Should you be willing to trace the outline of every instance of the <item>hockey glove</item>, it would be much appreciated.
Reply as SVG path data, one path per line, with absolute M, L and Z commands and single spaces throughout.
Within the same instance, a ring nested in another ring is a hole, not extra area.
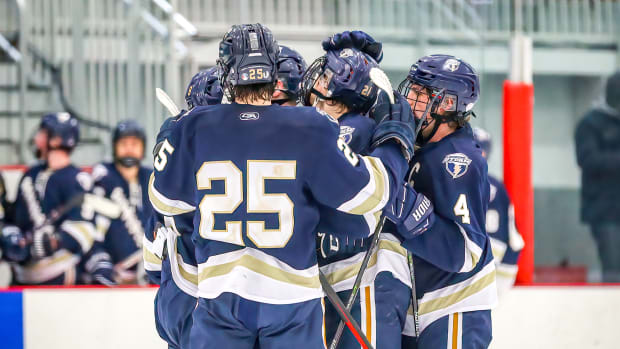
M 85 266 L 86 271 L 92 278 L 94 283 L 109 286 L 116 286 L 117 282 L 115 273 L 110 256 L 108 253 L 97 248 L 94 249 L 97 251 L 91 251 L 87 254 Z
M 0 235 L 0 245 L 3 251 L 3 258 L 12 262 L 23 262 L 28 259 L 29 255 L 28 244 L 26 239 L 19 227 L 12 225 L 7 225 L 2 227 Z
M 50 225 L 45 225 L 41 227 L 34 230 L 32 234 L 32 238 L 31 253 L 32 257 L 39 259 L 50 256 L 58 249 L 58 237 L 56 236 L 54 227 Z
M 398 234 L 405 240 L 410 239 L 423 233 L 429 229 L 433 224 L 435 219 L 434 212 L 434 207 L 431 201 L 424 195 L 415 191 L 409 184 L 405 184 L 399 190 L 396 196 L 384 210 L 385 217 L 396 225 Z
M 345 48 L 354 48 L 363 52 L 369 55 L 379 64 L 383 58 L 382 43 L 376 41 L 368 34 L 362 31 L 344 31 L 344 32 L 336 34 L 323 40 L 322 45 L 324 50 L 328 51 L 333 50 L 337 50 Z
M 384 91 L 380 91 L 376 104 L 370 110 L 369 114 L 377 123 L 372 139 L 372 149 L 389 140 L 395 140 L 401 147 L 407 161 L 411 160 L 414 154 L 415 134 L 415 119 L 410 106 L 405 98 L 398 93 L 394 91 L 394 96 L 395 104 L 391 104 L 389 97 Z

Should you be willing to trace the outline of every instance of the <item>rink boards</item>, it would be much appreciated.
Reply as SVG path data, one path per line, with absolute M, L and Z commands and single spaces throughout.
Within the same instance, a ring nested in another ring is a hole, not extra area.
M 137 348 L 162 349 L 167 347 L 157 336 L 154 325 L 153 304 L 156 288 L 121 288 L 117 289 L 87 288 L 57 289 L 59 288 L 0 291 L 0 348 L 11 349 L 98 348 Z M 494 336 L 492 348 L 618 348 L 617 329 L 620 318 L 620 286 L 530 286 L 516 288 L 503 299 L 493 316 Z

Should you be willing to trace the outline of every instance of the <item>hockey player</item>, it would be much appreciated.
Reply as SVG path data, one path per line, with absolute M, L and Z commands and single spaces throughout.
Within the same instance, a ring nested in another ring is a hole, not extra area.
M 301 79 L 307 67 L 307 65 L 303 57 L 296 51 L 284 45 L 280 45 L 280 50 L 277 63 L 277 78 L 276 87 L 272 99 L 272 103 L 287 106 L 293 106 L 297 105 L 299 91 Z
M 67 113 L 56 113 L 43 117 L 41 127 L 44 131 L 46 140 L 45 162 L 27 173 L 21 180 L 16 201 L 16 224 L 23 233 L 19 239 L 12 239 L 21 246 L 24 241 L 27 249 L 22 255 L 23 259 L 14 262 L 14 283 L 20 285 L 26 284 L 69 285 L 76 283 L 77 266 L 81 260 L 88 271 L 98 283 L 113 285 L 109 259 L 109 255 L 100 249 L 99 243 L 103 238 L 95 229 L 93 222 L 94 214 L 92 210 L 82 204 L 82 196 L 91 189 L 92 183 L 90 176 L 71 165 L 70 154 L 79 139 L 79 128 L 77 120 Z
M 161 338 L 167 342 L 170 348 L 189 348 L 189 336 L 192 323 L 192 313 L 197 303 L 197 267 L 194 255 L 194 245 L 191 239 L 193 231 L 194 212 L 182 213 L 171 216 L 167 211 L 162 211 L 155 205 L 157 220 L 161 223 L 174 228 L 181 236 L 171 236 L 167 243 L 166 228 L 162 228 L 155 237 L 152 230 L 147 230 L 143 241 L 144 265 L 151 281 L 160 284 L 155 303 L 155 315 L 157 331 Z M 198 72 L 188 86 L 185 98 L 190 111 L 196 107 L 219 104 L 222 100 L 223 92 L 220 86 L 217 67 Z M 157 144 L 155 154 L 164 147 L 177 147 L 170 135 L 172 131 L 187 112 L 183 110 L 180 115 L 170 118 L 163 124 L 157 137 Z M 153 181 L 159 181 L 160 172 L 154 171 Z
M 374 59 L 354 48 L 345 47 L 341 49 L 328 50 L 326 54 L 314 62 L 304 76 L 302 95 L 304 104 L 313 105 L 339 121 L 341 138 L 358 154 L 366 154 L 370 148 L 375 125 L 375 121 L 366 116 L 377 97 L 377 90 L 370 78 L 370 70 L 379 68 Z M 361 327 L 369 341 L 375 348 L 395 348 L 401 346 L 401 334 L 404 328 L 407 310 L 411 299 L 410 282 L 406 257 L 407 253 L 395 236 L 385 233 L 381 238 L 378 250 L 374 251 L 371 264 L 364 274 L 361 285 L 361 293 L 356 299 L 351 312 Z M 323 208 L 321 214 L 319 241 L 319 265 L 344 302 L 349 298 L 355 278 L 359 271 L 362 260 L 371 243 L 372 236 L 362 239 L 339 238 L 336 233 L 326 234 L 337 230 L 357 232 L 367 236 L 374 232 L 377 222 L 377 215 L 356 216 Z M 328 344 L 332 342 L 341 317 L 329 303 L 326 307 L 326 337 Z M 359 348 L 359 344 L 351 332 L 345 331 L 339 343 L 339 348 Z M 342 45 L 341 41 L 332 38 L 327 42 Z M 341 33 L 334 37 L 342 37 Z
M 431 55 L 419 59 L 412 67 L 407 77 L 398 88 L 408 100 L 421 128 L 417 141 L 420 148 L 411 164 L 409 185 L 403 188 L 401 203 L 385 211 L 387 216 L 394 224 L 386 224 L 386 231 L 393 231 L 405 241 L 401 244 L 413 253 L 420 335 L 417 339 L 409 337 L 410 348 L 486 348 L 491 340 L 491 309 L 498 302 L 491 245 L 485 230 L 485 218 L 489 200 L 489 186 L 486 162 L 474 141 L 471 127 L 468 122 L 479 93 L 478 75 L 468 63 L 450 55 Z M 410 321 L 404 334 L 414 336 L 414 322 Z M 410 229 L 421 221 L 429 223 L 426 229 Z
M 95 166 L 92 174 L 95 185 L 93 192 L 98 195 L 109 198 L 121 208 L 121 216 L 116 219 L 111 219 L 104 216 L 98 216 L 96 221 L 98 230 L 105 233 L 104 248 L 111 256 L 117 281 L 124 284 L 144 283 L 143 279 L 138 278 L 143 267 L 139 266 L 142 261 L 142 241 L 149 219 L 151 219 L 152 209 L 148 196 L 148 181 L 152 170 L 140 165 L 146 144 L 146 134 L 144 130 L 136 121 L 128 120 L 118 123 L 113 132 L 112 142 L 113 148 L 113 162 L 102 163 Z
M 176 147 L 162 147 L 155 160 L 157 178 L 149 188 L 154 207 L 170 216 L 195 211 L 194 236 L 198 266 L 198 303 L 194 315 L 189 348 L 219 348 L 223 346 L 238 348 L 272 347 L 280 343 L 294 343 L 298 347 L 323 348 L 322 294 L 316 262 L 314 229 L 318 221 L 318 203 L 350 213 L 363 214 L 378 212 L 388 200 L 393 181 L 403 175 L 403 151 L 410 157 L 413 140 L 403 129 L 410 130 L 411 111 L 401 103 L 394 106 L 395 112 L 385 121 L 400 126 L 385 130 L 385 123 L 377 126 L 384 134 L 372 154 L 380 158 L 361 157 L 351 152 L 345 142 L 338 140 L 338 128 L 334 120 L 312 108 L 271 105 L 275 79 L 278 50 L 270 30 L 259 24 L 233 26 L 220 43 L 219 63 L 223 87 L 232 98 L 234 104 L 195 108 L 179 120 L 171 135 Z
M 496 278 L 498 293 L 500 297 L 506 293 L 514 284 L 518 268 L 517 262 L 520 252 L 524 246 L 524 241 L 517 229 L 515 224 L 514 207 L 502 182 L 489 174 L 490 190 L 490 198 L 489 207 L 486 216 L 486 230 L 489 235 L 495 262 L 496 270 Z M 487 159 L 491 151 L 492 141 L 490 134 L 484 130 L 476 127 L 473 132 L 476 141 L 481 148 L 483 157 Z

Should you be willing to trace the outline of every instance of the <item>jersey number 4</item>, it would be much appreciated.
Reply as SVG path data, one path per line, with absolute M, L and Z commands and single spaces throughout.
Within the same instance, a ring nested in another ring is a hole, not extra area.
M 467 203 L 466 196 L 465 194 L 460 194 L 455 205 L 453 209 L 456 216 L 461 216 L 463 225 L 464 224 L 470 224 L 470 214 Z
M 246 229 L 248 238 L 259 248 L 280 248 L 285 246 L 293 234 L 294 224 L 294 205 L 289 196 L 283 193 L 265 193 L 265 180 L 294 180 L 296 176 L 296 161 L 275 161 L 247 160 L 247 167 L 246 204 L 248 213 L 277 213 L 279 220 L 279 229 L 265 229 L 265 221 L 246 221 Z M 211 161 L 204 162 L 196 174 L 198 190 L 210 190 L 214 180 L 223 180 L 225 184 L 225 194 L 205 194 L 199 205 L 201 219 L 198 233 L 204 238 L 244 246 L 241 221 L 226 221 L 226 229 L 215 229 L 215 214 L 231 214 L 242 204 L 244 195 L 243 174 L 232 161 Z

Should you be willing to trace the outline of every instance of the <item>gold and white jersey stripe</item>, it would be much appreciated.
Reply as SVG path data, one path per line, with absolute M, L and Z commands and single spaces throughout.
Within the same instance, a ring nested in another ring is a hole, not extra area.
M 296 269 L 277 259 L 257 249 L 247 247 L 234 251 L 212 256 L 206 262 L 198 264 L 198 297 L 213 299 L 225 292 L 233 293 L 252 301 L 273 304 L 288 304 L 306 301 L 323 297 L 323 293 L 318 276 L 318 265 L 314 265 L 306 269 Z
M 473 276 L 461 282 L 430 292 L 425 293 L 423 297 L 418 300 L 420 332 L 437 319 L 455 313 L 482 310 L 489 310 L 495 307 L 498 301 L 496 281 L 496 271 L 494 263 L 491 262 Z M 413 325 L 413 312 L 410 306 L 407 316 L 406 324 L 403 334 L 410 336 L 414 336 Z
M 79 263 L 80 259 L 78 256 L 71 253 L 68 250 L 62 249 L 55 252 L 53 255 L 25 265 L 14 264 L 15 277 L 18 282 L 24 284 L 38 284 L 53 279 L 66 272 L 74 272 L 75 266 Z
M 381 272 L 390 272 L 396 278 L 404 284 L 411 288 L 411 282 L 409 270 L 407 262 L 407 251 L 401 246 L 399 241 L 392 234 L 382 233 L 378 246 L 369 260 L 368 266 L 363 276 L 360 287 L 372 285 L 377 275 Z M 325 274 L 328 280 L 337 292 L 352 289 L 356 277 L 359 271 L 365 252 L 362 252 L 346 259 L 328 264 L 321 267 L 321 271 Z
M 376 212 L 382 209 L 386 204 L 389 198 L 389 177 L 385 168 L 380 159 L 369 156 L 360 156 L 365 165 L 369 175 L 369 181 L 353 198 L 341 204 L 337 209 L 343 212 L 359 215 Z

